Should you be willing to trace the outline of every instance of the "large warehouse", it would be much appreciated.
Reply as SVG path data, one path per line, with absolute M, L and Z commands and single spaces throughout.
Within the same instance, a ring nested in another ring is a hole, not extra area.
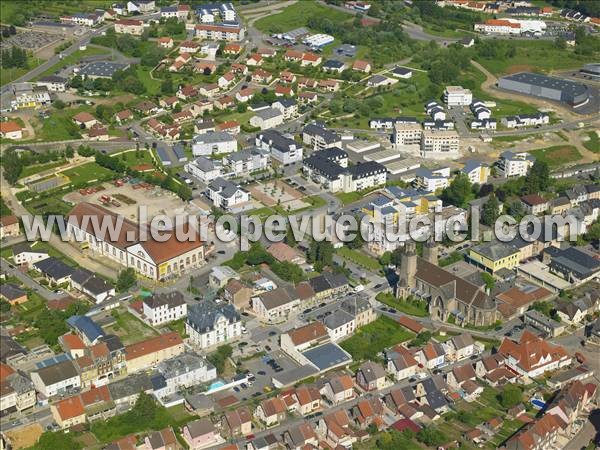
M 588 100 L 589 96 L 588 87 L 584 84 L 538 74 L 525 72 L 521 72 L 500 78 L 498 82 L 498 87 L 504 89 L 551 100 L 563 102 L 573 106 L 577 106 L 585 104 Z

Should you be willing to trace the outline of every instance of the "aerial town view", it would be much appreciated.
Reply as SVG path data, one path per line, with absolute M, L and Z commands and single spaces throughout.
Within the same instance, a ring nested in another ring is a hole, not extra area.
M 0 13 L 0 450 L 200 450 L 421 449 L 600 450 L 600 0 L 64 0 L 1 0 Z

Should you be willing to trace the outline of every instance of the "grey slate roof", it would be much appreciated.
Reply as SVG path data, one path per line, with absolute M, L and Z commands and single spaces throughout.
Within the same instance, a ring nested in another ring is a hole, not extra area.
M 21 297 L 26 294 L 26 291 L 22 289 L 16 285 L 11 283 L 9 283 L 0 285 L 0 294 L 8 300 L 10 301 Z
M 74 269 L 58 259 L 53 257 L 49 257 L 40 261 L 38 261 L 33 264 L 34 268 L 39 271 L 51 278 L 57 280 L 70 276 L 74 271 Z
M 209 132 L 204 134 L 198 135 L 193 138 L 193 143 L 213 143 L 234 141 L 235 137 L 230 134 L 226 132 L 218 131 L 213 132 Z
M 270 108 L 261 109 L 254 114 L 264 120 L 268 120 L 282 115 L 281 111 L 275 108 L 269 107 Z
M 218 194 L 225 198 L 229 198 L 233 196 L 239 189 L 243 189 L 236 184 L 232 182 L 221 177 L 218 177 L 209 184 L 209 189 L 220 193 Z
M 343 310 L 333 310 L 333 313 L 326 317 L 323 321 L 326 327 L 332 330 L 336 329 L 354 320 L 354 316 Z
M 150 308 L 153 309 L 166 305 L 170 308 L 173 308 L 185 304 L 185 301 L 182 293 L 178 291 L 174 291 L 170 292 L 156 293 L 149 297 L 146 297 L 143 302 Z
M 337 142 L 341 140 L 340 136 L 333 132 L 334 131 L 329 130 L 322 125 L 318 123 L 313 122 L 305 126 L 303 130 L 303 134 L 305 133 L 314 136 L 320 136 L 327 144 Z
M 48 386 L 77 376 L 78 374 L 76 367 L 70 359 L 68 359 L 52 365 L 44 367 L 35 371 L 46 386 Z
M 203 301 L 199 303 L 191 305 L 188 310 L 187 324 L 199 332 L 202 333 L 212 330 L 217 319 L 222 316 L 230 322 L 228 323 L 235 323 L 240 321 L 240 315 L 232 304 L 225 303 L 217 304 L 211 301 Z

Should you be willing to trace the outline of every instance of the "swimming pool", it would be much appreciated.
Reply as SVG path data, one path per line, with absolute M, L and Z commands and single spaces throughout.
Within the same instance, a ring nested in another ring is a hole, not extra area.
M 211 384 L 208 390 L 208 391 L 212 391 L 213 389 L 217 389 L 220 387 L 224 386 L 225 384 L 226 383 L 221 380 L 217 380 Z

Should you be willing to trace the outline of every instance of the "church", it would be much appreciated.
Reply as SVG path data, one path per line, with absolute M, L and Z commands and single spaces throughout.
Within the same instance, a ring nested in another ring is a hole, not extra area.
M 410 295 L 429 301 L 429 312 L 432 319 L 446 322 L 453 316 L 457 325 L 488 326 L 494 324 L 499 317 L 495 301 L 478 286 L 453 274 L 438 266 L 438 252 L 437 245 L 433 242 L 426 243 L 423 250 L 423 257 L 417 256 L 415 244 L 411 242 L 405 245 L 405 251 L 402 257 L 398 275 L 397 296 L 404 299 Z

